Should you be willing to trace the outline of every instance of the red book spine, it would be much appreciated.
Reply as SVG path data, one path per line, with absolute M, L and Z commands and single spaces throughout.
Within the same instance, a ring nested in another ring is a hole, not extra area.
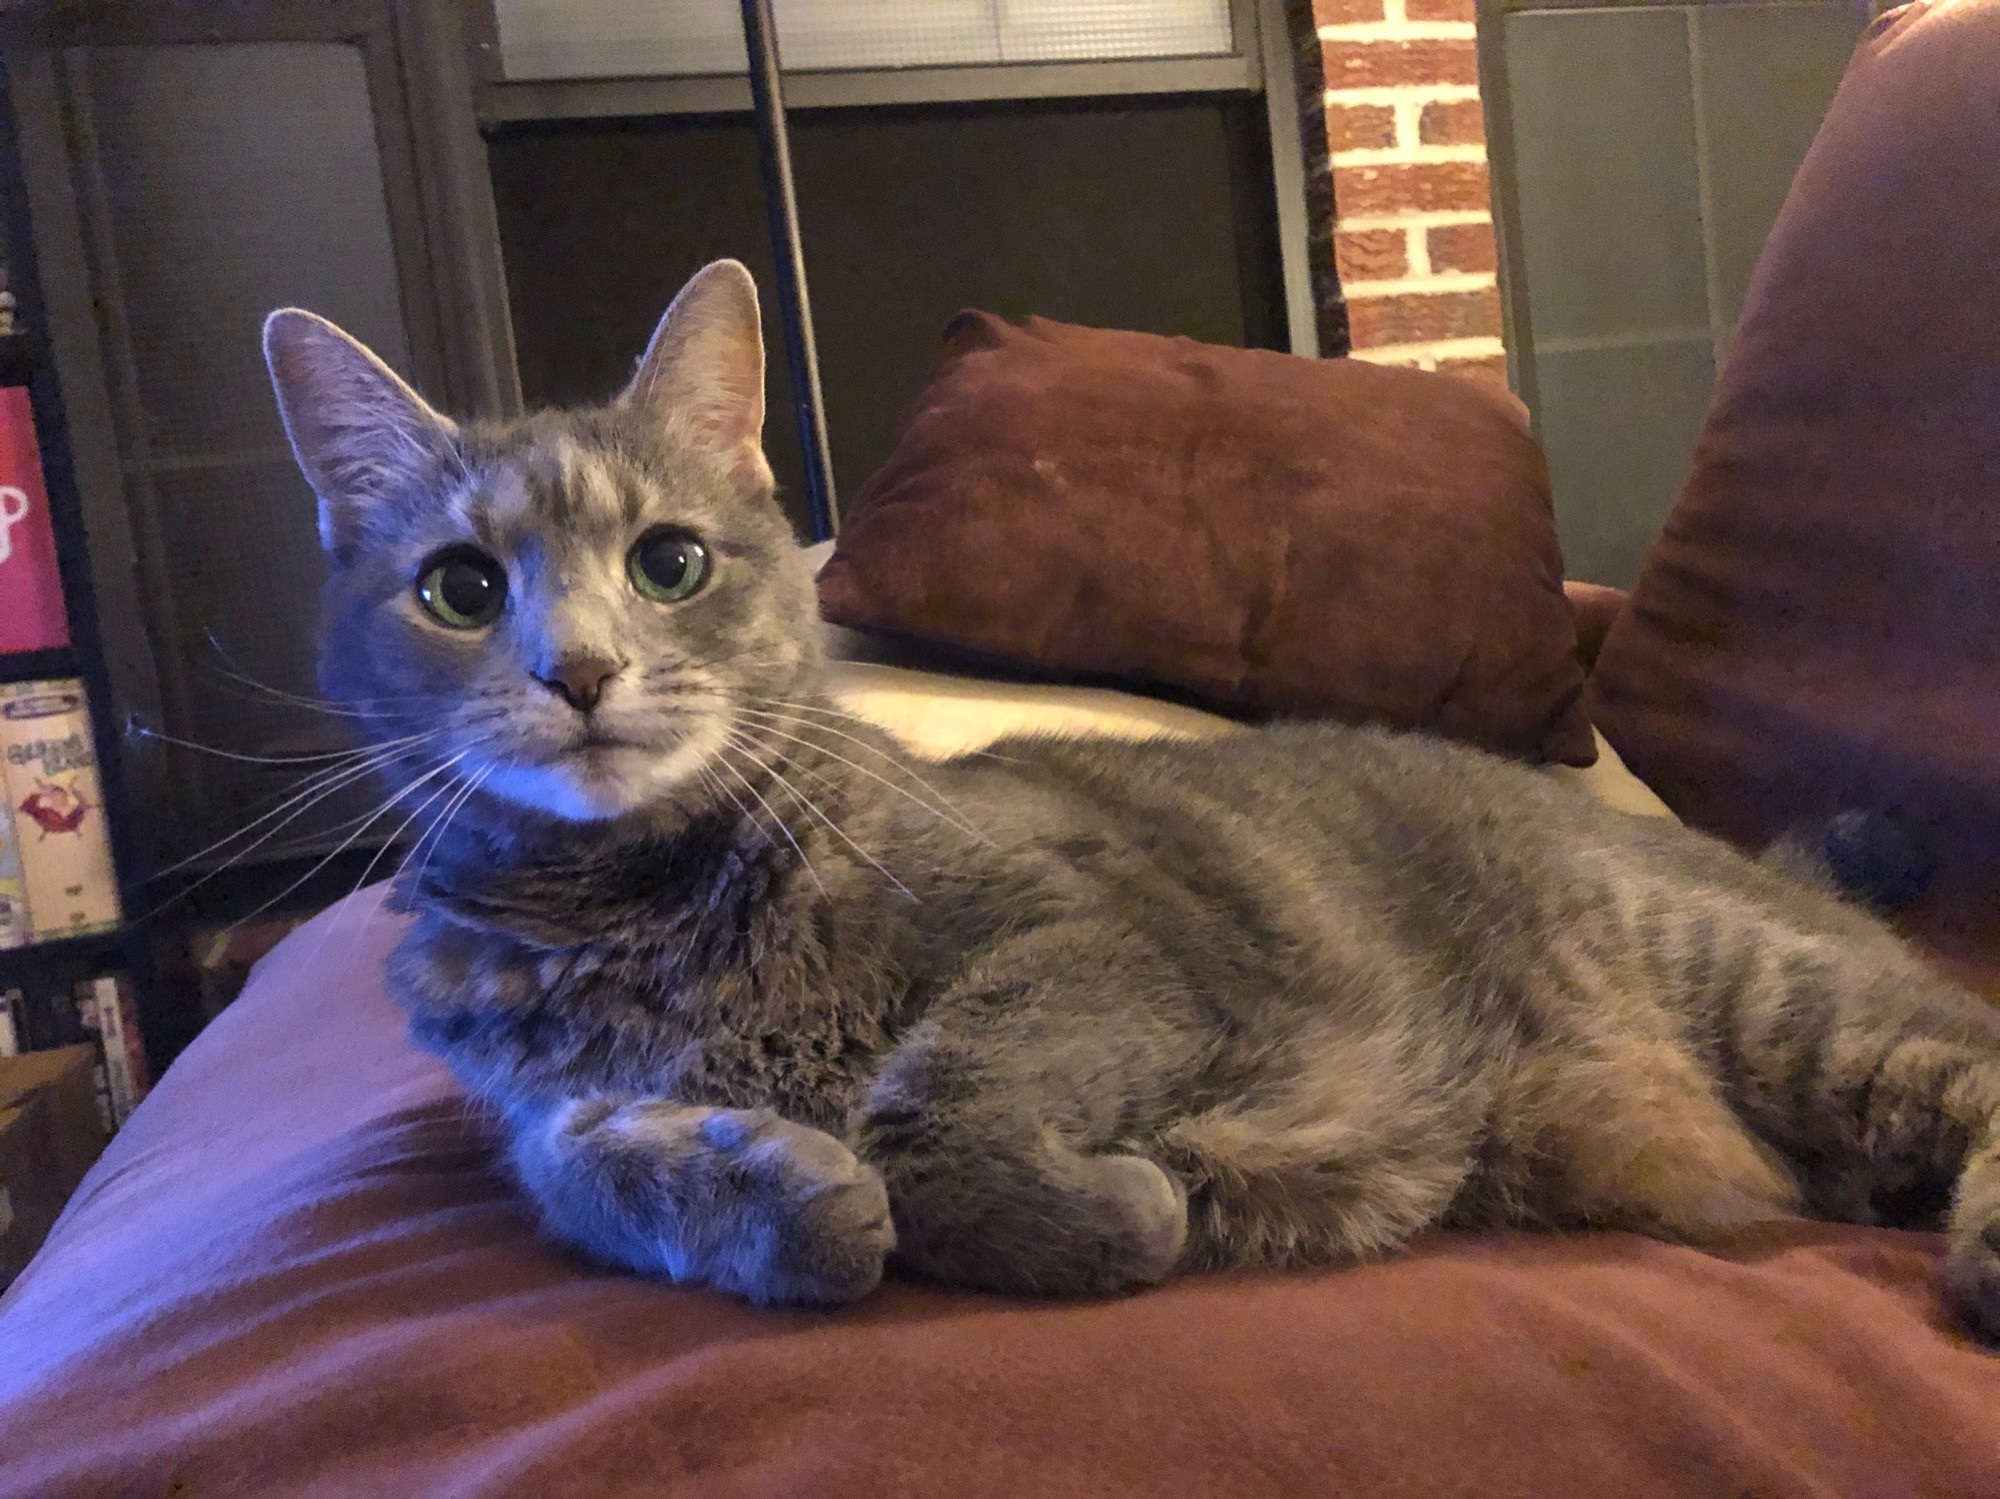
M 70 642 L 54 538 L 28 389 L 21 387 L 0 387 L 0 654 L 62 648 Z

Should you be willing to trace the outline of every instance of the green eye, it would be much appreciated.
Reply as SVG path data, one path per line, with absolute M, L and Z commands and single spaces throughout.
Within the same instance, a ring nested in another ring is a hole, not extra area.
M 488 626 L 499 616 L 507 595 L 507 575 L 498 562 L 474 548 L 462 546 L 445 549 L 426 560 L 419 574 L 416 591 L 421 604 L 434 618 L 453 629 L 472 630 Z
M 701 588 L 709 573 L 709 551 L 693 533 L 673 527 L 658 527 L 642 536 L 628 554 L 628 575 L 637 592 L 658 603 L 675 603 L 689 598 Z

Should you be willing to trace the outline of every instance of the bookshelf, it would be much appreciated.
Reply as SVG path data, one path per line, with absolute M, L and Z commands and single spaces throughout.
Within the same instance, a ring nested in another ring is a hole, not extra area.
M 134 908 L 130 812 L 122 777 L 111 687 L 97 620 L 96 599 L 60 386 L 44 337 L 46 322 L 7 78 L 0 72 L 0 269 L 12 299 L 11 326 L 0 337 L 0 458 L 10 469 L 0 480 L 28 501 L 0 499 L 10 535 L 0 565 L 14 568 L 2 586 L 48 604 L 49 560 L 60 599 L 56 623 L 31 603 L 12 623 L 0 601 L 0 707 L 29 704 L 61 741 L 13 742 L 0 784 L 25 766 L 44 779 L 53 796 L 80 793 L 44 819 L 22 801 L 19 775 L 0 807 L 0 836 L 12 836 L 27 917 L 15 926 L 25 945 L 0 947 L 0 992 L 19 996 L 11 1018 L 15 1044 L 34 1050 L 91 1039 L 77 988 L 108 976 L 123 979 L 135 1001 L 133 1019 L 151 1044 L 155 1064 L 162 1060 L 146 943 L 127 918 Z M 27 869 L 30 818 L 42 834 L 54 829 L 80 848 L 95 834 L 86 856 L 63 844 L 63 878 L 76 871 L 92 914 L 39 915 Z M 68 684 L 81 688 L 83 719 L 49 705 L 74 702 Z M 28 697 L 20 683 L 65 683 L 63 690 Z M 87 738 L 87 758 L 68 747 Z M 59 924 L 72 918 L 84 922 L 74 933 Z M 108 1066 L 113 1037 L 104 1034 Z

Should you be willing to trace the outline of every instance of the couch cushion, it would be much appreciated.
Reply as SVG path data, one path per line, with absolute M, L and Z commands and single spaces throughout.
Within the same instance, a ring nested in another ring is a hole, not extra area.
M 1934 825 L 1945 846 L 1945 868 L 1913 927 L 1968 979 L 2000 981 L 2000 604 L 2000 0 L 1945 0 L 1913 5 L 1879 21 L 1861 45 L 1764 248 L 1686 487 L 1598 659 L 1589 694 L 1594 719 L 1636 772 L 1688 821 L 1750 845 L 1849 807 L 1899 806 Z
M 1017 326 L 975 311 L 952 323 L 944 364 L 906 417 L 890 460 L 852 496 L 833 557 L 819 577 L 826 618 L 1046 677 L 1097 680 L 1181 693 L 1210 708 L 1251 717 L 1333 716 L 1429 729 L 1515 755 L 1586 764 L 1593 751 L 1542 456 L 1510 396 L 1455 377 L 1344 360 L 1319 360 L 1029 319 Z
M 1926 1235 L 1802 1224 L 1770 1228 L 1713 1256 L 1620 1235 L 1441 1237 L 1399 1260 L 1346 1272 L 1193 1278 L 1129 1300 L 1061 1306 L 941 1292 L 892 1281 L 856 1309 L 834 1314 L 770 1311 L 581 1266 L 542 1240 L 500 1165 L 495 1126 L 433 1061 L 413 1051 L 378 976 L 399 925 L 367 891 L 281 943 L 113 1140 L 37 1260 L 0 1303 L 0 1497 L 32 1499 L 138 1495 L 646 1499 L 1118 1496 L 1619 1496 L 1624 1499 L 1989 1493 L 2000 1443 L 2000 1361 L 1952 1332 L 1938 1296 L 1939 1241 Z

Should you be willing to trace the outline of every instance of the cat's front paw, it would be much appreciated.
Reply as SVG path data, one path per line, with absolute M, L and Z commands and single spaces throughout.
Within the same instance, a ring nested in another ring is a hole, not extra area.
M 1086 1164 L 1094 1191 L 1085 1202 L 1066 1262 L 1056 1265 L 1048 1289 L 1061 1294 L 1116 1294 L 1166 1280 L 1180 1259 L 1189 1230 L 1185 1190 L 1159 1165 L 1141 1156 L 1116 1154 L 1089 1158 Z
M 882 1176 L 834 1137 L 761 1110 L 713 1110 L 699 1128 L 700 1137 L 746 1184 L 744 1204 L 733 1231 L 720 1239 L 705 1279 L 760 1303 L 847 1304 L 876 1287 L 896 1238 Z
M 1041 1296 L 1095 1296 L 1125 1293 L 1167 1279 L 1182 1257 L 1189 1228 L 1185 1188 L 1157 1164 L 1137 1155 L 1111 1154 L 1092 1157 L 1067 1155 L 1042 1172 L 928 1172 L 929 1181 L 915 1181 L 903 1170 L 893 1170 L 904 1227 L 898 1261 L 917 1274 L 973 1289 Z
M 832 1135 L 783 1119 L 768 1109 L 738 1110 L 688 1106 L 651 1098 L 622 1102 L 590 1098 L 566 1103 L 516 1141 L 516 1164 L 553 1233 L 596 1257 L 636 1270 L 712 1287 L 764 1304 L 847 1304 L 877 1286 L 895 1239 L 883 1178 Z

